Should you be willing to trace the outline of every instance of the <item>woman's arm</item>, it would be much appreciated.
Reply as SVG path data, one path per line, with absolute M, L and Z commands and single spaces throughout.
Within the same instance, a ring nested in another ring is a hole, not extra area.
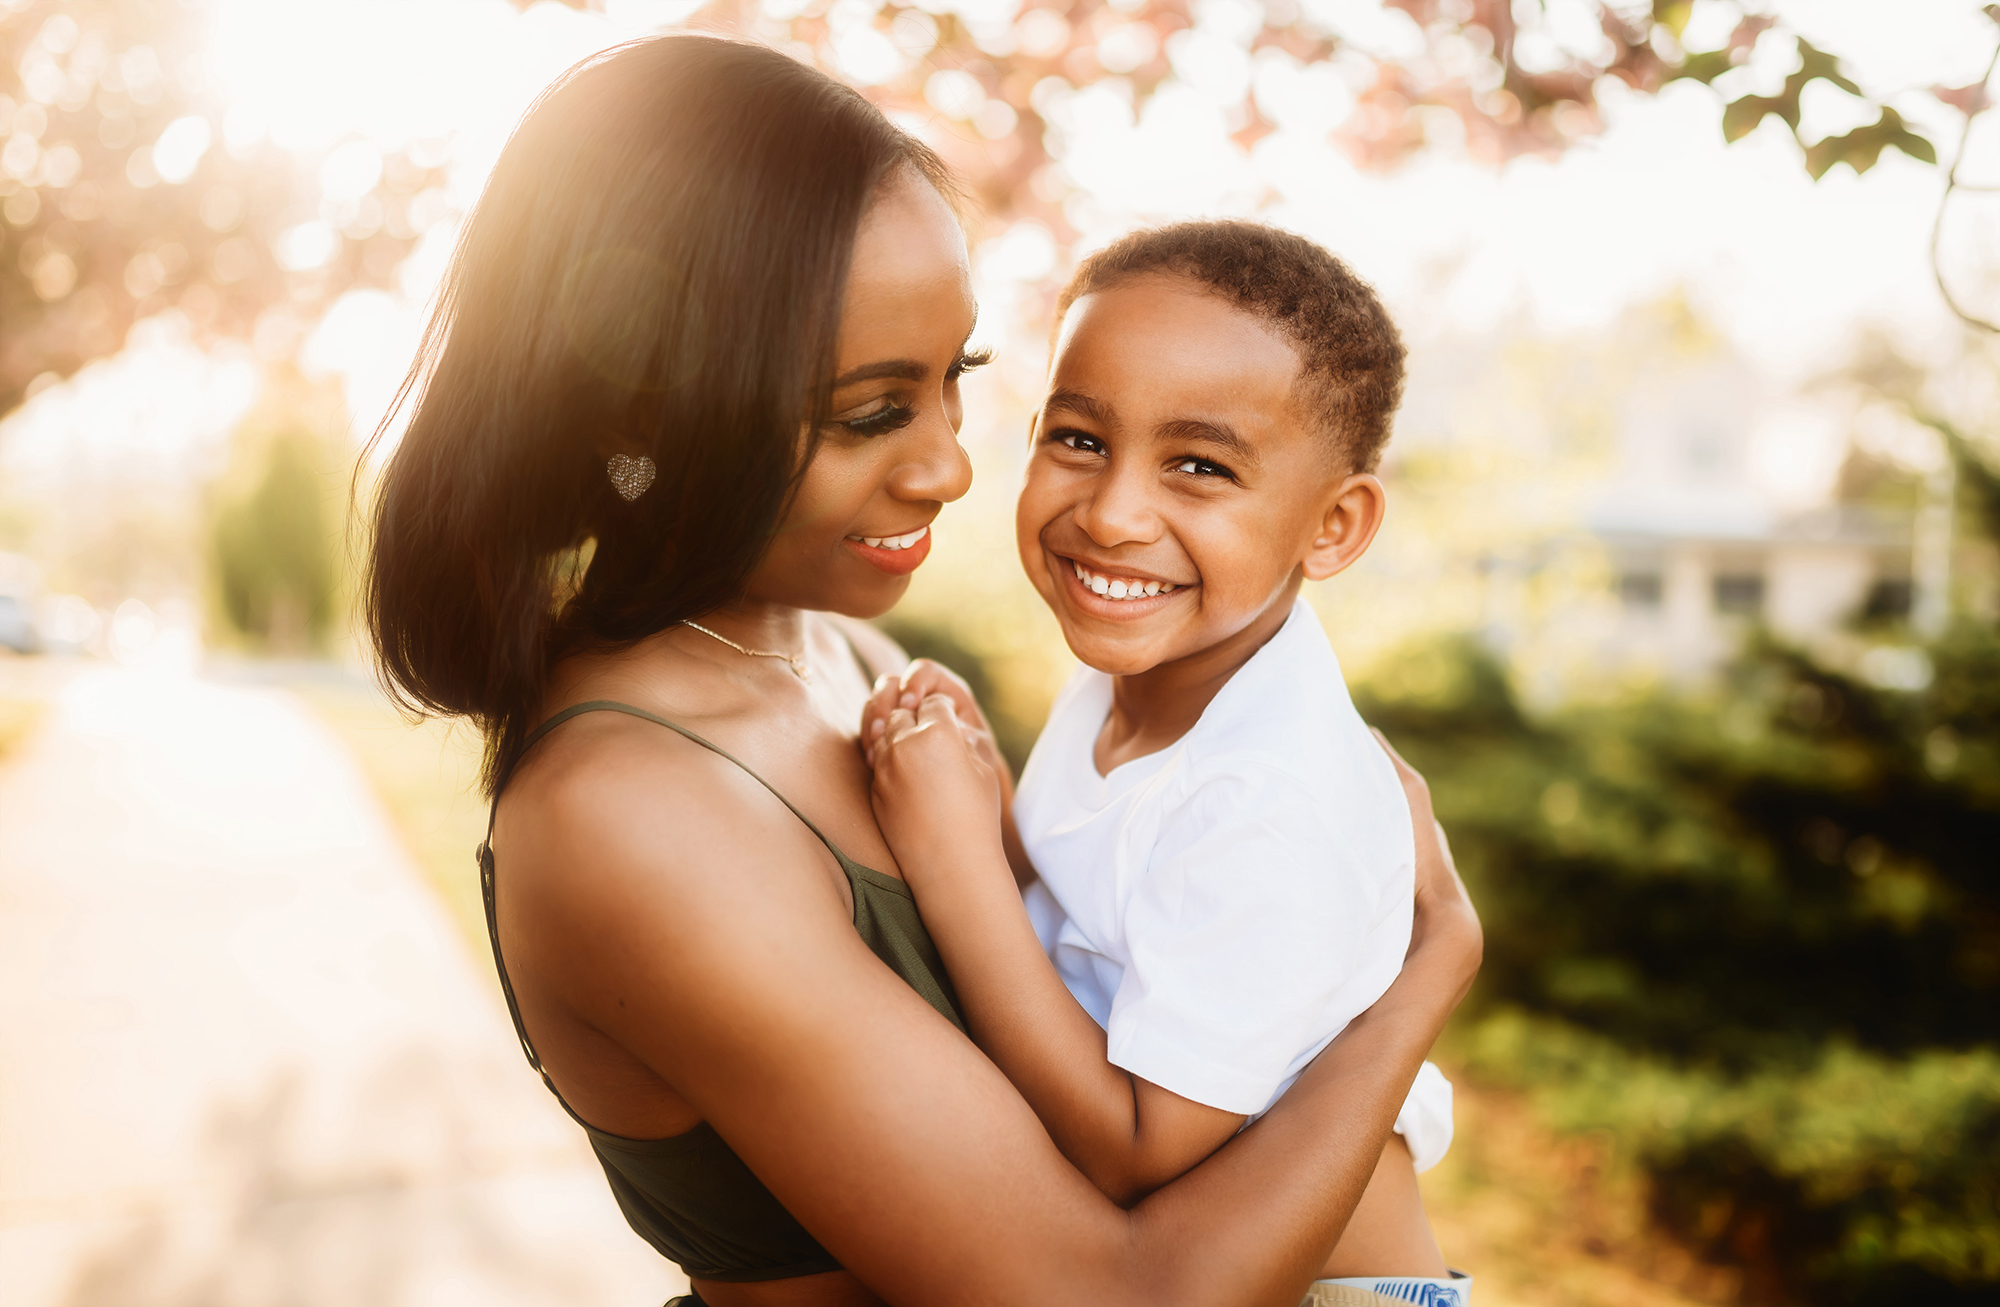
M 891 1303 L 1291 1304 L 1330 1252 L 1367 1181 L 1408 1083 L 1478 966 L 1478 923 L 1440 858 L 1420 891 L 1417 941 L 1392 990 L 1323 1054 L 1272 1112 L 1187 1175 L 1124 1212 L 1063 1160 L 1032 1112 L 997 1069 L 861 944 L 830 860 L 796 841 L 788 815 L 725 764 L 573 767 L 501 814 L 509 891 L 501 900 L 510 956 L 587 1023 L 643 1061 L 701 1113 L 834 1255 Z

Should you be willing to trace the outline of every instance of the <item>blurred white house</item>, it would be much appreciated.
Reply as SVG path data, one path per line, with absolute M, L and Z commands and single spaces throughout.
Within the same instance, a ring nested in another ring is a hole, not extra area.
M 1949 488 L 1932 477 L 1923 509 L 1843 497 L 1839 466 L 1855 447 L 1847 413 L 1814 411 L 1767 402 L 1762 379 L 1729 358 L 1711 356 L 1639 381 L 1622 398 L 1613 471 L 1583 502 L 1583 525 L 1606 552 L 1620 611 L 1609 650 L 1685 677 L 1707 671 L 1728 655 L 1749 631 L 1760 627 L 1788 643 L 1812 646 L 1853 628 L 1857 620 L 1933 634 L 1942 621 L 1948 577 Z
M 1927 675 L 1918 644 L 1943 628 L 1951 575 L 1950 466 L 1934 434 L 1835 369 L 1818 381 L 1779 377 L 1747 358 L 1678 296 L 1630 310 L 1595 333 L 1551 340 L 1526 322 L 1479 337 L 1444 338 L 1413 349 L 1411 381 L 1391 455 L 1431 499 L 1414 556 L 1390 582 L 1443 609 L 1455 593 L 1442 577 L 1461 568 L 1473 578 L 1473 623 L 1491 647 L 1516 654 L 1531 694 L 1558 701 L 1596 671 L 1622 682 L 1633 671 L 1695 681 L 1718 668 L 1753 632 L 1763 631 L 1884 682 L 1916 687 Z

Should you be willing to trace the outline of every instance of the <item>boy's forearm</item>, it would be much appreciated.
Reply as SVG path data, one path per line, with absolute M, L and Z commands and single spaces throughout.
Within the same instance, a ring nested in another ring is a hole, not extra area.
M 1038 873 L 1027 853 L 1009 803 L 1003 811 L 1002 822 L 1002 848 L 1018 890 L 1024 891 L 1038 879 Z
M 1000 868 L 959 866 L 940 876 L 919 878 L 926 887 L 917 893 L 927 929 L 939 948 L 974 1039 L 1023 1095 L 1065 1155 L 1107 1194 L 1120 1199 L 1132 1190 L 1138 1120 L 1132 1076 L 1107 1061 L 1105 1033 L 1077 1003 L 1051 965 L 1025 915 L 1013 877 L 1000 875 Z M 961 864 L 970 856 L 1001 861 L 999 849 L 952 856 Z

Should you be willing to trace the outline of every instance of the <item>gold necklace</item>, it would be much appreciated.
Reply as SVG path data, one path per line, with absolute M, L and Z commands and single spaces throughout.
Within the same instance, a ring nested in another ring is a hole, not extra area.
M 682 624 L 749 656 L 783 659 L 802 683 L 810 684 L 810 672 L 803 654 L 791 654 L 774 651 L 762 651 L 748 648 L 692 621 L 683 620 Z

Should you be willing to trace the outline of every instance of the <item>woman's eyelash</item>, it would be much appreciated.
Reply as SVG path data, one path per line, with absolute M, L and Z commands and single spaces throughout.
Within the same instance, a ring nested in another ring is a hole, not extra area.
M 844 429 L 859 435 L 872 436 L 887 433 L 907 425 L 914 419 L 915 411 L 911 407 L 890 403 L 882 408 L 858 418 L 843 420 L 837 424 Z
M 992 362 L 994 357 L 992 349 L 985 348 L 969 353 L 961 352 L 950 367 L 947 374 L 947 379 L 955 379 Z
M 889 401 L 884 407 L 857 418 L 837 420 L 834 424 L 850 432 L 865 436 L 873 436 L 900 429 L 915 419 L 915 409 Z M 947 374 L 947 380 L 953 380 L 992 361 L 993 353 L 989 348 L 969 353 L 961 353 L 951 364 Z

